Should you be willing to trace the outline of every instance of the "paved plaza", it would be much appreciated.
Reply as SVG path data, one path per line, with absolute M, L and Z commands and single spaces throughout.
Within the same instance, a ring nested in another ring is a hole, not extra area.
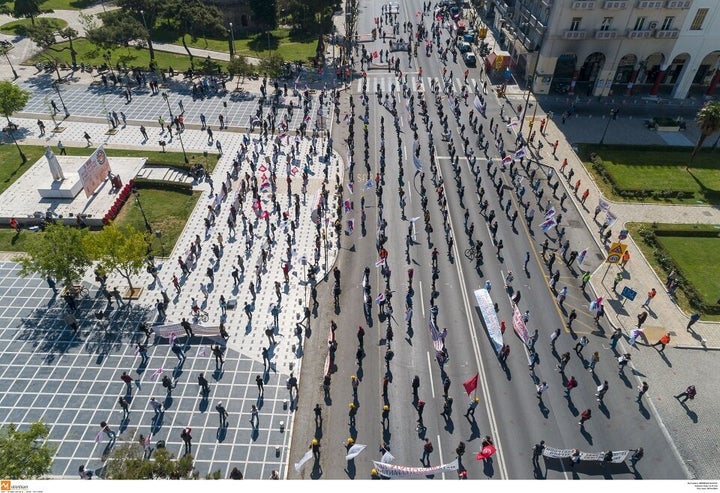
M 57 447 L 52 474 L 57 477 L 75 477 L 80 464 L 101 474 L 107 454 L 120 442 L 151 436 L 150 448 L 163 439 L 171 452 L 180 457 L 185 449 L 180 434 L 186 425 L 192 428 L 192 453 L 201 476 L 218 469 L 224 478 L 237 466 L 247 479 L 268 478 L 274 469 L 284 477 L 295 404 L 285 386 L 291 372 L 299 376 L 305 336 L 310 333 L 305 314 L 310 287 L 307 268 L 317 265 L 316 280 L 321 281 L 336 256 L 332 214 L 313 223 L 313 212 L 317 208 L 326 171 L 330 185 L 343 175 L 338 154 L 326 159 L 328 141 L 324 138 L 300 138 L 293 133 L 264 140 L 257 134 L 217 131 L 214 138 L 223 140 L 223 153 L 213 173 L 213 188 L 207 180 L 193 183 L 202 195 L 173 251 L 164 259 L 157 259 L 158 279 L 143 271 L 132 283 L 144 288 L 138 299 L 120 306 L 109 305 L 90 271 L 82 284 L 89 288 L 74 314 L 81 328 L 76 335 L 64 319 L 67 303 L 40 278 L 19 276 L 19 267 L 9 260 L 0 264 L 0 288 L 1 385 L 8 390 L 0 402 L 1 424 L 27 425 L 41 418 L 50 428 L 49 443 Z M 70 119 L 63 123 L 62 141 L 67 145 L 78 145 L 84 131 L 99 137 L 93 145 L 106 144 L 112 160 L 112 147 L 144 148 L 138 125 L 124 126 L 114 135 L 107 135 L 107 124 Z M 195 153 L 210 148 L 206 132 L 189 128 L 182 134 L 187 151 Z M 144 320 L 168 337 L 149 336 L 148 361 L 144 364 L 135 347 L 146 337 L 137 327 Z M 186 258 L 197 234 L 202 252 L 188 265 L 189 273 L 184 276 L 176 258 Z M 259 202 L 238 196 L 243 179 L 248 186 L 253 175 L 260 189 Z M 199 333 L 192 338 L 172 328 L 186 317 Z M 206 322 L 191 317 L 191 298 L 195 298 L 210 317 Z M 26 135 L 25 142 L 55 145 L 55 136 Z M 248 150 L 235 176 L 232 167 L 244 138 Z M 167 411 L 157 420 L 148 400 L 155 396 Z M 221 401 L 229 414 L 227 427 L 220 426 L 216 404 Z M 203 396 L 196 380 L 202 371 L 210 383 L 210 394 Z M 155 306 L 164 289 L 169 298 L 164 319 Z M 224 363 L 218 366 L 211 348 L 215 343 L 225 347 Z M 232 204 L 239 215 L 234 234 L 227 226 Z M 327 248 L 316 249 L 316 236 L 321 227 L 327 235 Z M 130 416 L 125 420 L 117 400 L 123 395 L 130 404 Z M 111 274 L 106 286 L 125 289 L 126 281 Z M 182 347 L 186 358 L 183 364 L 171 350 L 171 340 Z M 273 208 L 271 174 L 277 172 L 277 208 Z M 170 396 L 160 382 L 166 374 L 176 383 Z M 244 272 L 235 284 L 231 271 L 243 258 Z M 100 429 L 102 420 L 118 435 L 114 443 Z M 258 406 L 259 424 L 254 430 L 250 422 L 252 404 Z M 136 380 L 128 388 L 119 378 L 124 370 Z M 25 129 L 34 128 L 34 119 L 14 118 Z M 209 205 L 215 216 L 215 224 L 206 230 L 205 218 L 210 216 Z M 231 306 L 223 316 L 219 302 L 221 294 Z M 217 328 L 223 321 L 230 337 L 225 342 Z M 265 391 L 260 396 L 255 377 L 262 376 Z M 300 181 L 304 170 L 309 175 L 304 193 Z M 172 284 L 173 274 L 181 280 L 179 293 Z M 214 255 L 212 246 L 220 244 L 222 235 L 221 256 Z M 159 151 L 157 142 L 147 142 L 148 150 Z M 286 262 L 289 267 L 287 283 L 281 269 Z M 268 348 L 269 365 L 264 365 L 263 348 Z M 179 147 L 179 139 L 168 141 L 168 148 Z M 276 294 L 275 281 L 281 282 L 280 300 Z M 103 322 L 95 318 L 98 310 L 106 314 Z M 215 273 L 213 282 L 206 276 L 208 267 Z M 208 287 L 206 298 L 200 286 Z M 293 195 L 287 195 L 288 181 Z

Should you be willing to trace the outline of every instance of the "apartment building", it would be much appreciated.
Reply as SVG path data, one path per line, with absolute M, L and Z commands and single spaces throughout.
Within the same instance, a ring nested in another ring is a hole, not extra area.
M 498 43 L 512 55 L 516 78 L 523 80 L 535 74 L 533 88 L 537 93 L 565 93 L 600 96 L 627 94 L 637 94 L 679 98 L 713 96 L 720 78 L 717 64 L 720 60 L 720 2 L 716 0 L 486 0 L 482 9 L 485 18 L 498 34 Z

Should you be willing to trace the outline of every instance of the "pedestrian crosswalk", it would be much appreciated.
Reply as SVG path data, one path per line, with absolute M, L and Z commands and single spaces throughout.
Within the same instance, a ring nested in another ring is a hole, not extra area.
M 382 94 L 391 93 L 402 93 L 403 84 L 399 78 L 391 75 L 383 77 L 367 77 L 367 90 L 368 94 L 377 94 L 379 89 Z M 434 78 L 429 76 L 421 77 L 414 75 L 407 75 L 408 88 L 413 92 L 429 91 Z M 482 89 L 483 83 L 483 79 L 479 78 L 468 78 L 466 83 L 464 77 L 452 77 L 451 82 L 455 93 L 461 92 L 463 86 L 472 94 L 476 84 Z M 363 79 L 361 78 L 355 82 L 355 91 L 361 94 L 363 86 Z M 442 77 L 436 80 L 444 87 Z M 407 77 L 404 75 L 403 80 Z

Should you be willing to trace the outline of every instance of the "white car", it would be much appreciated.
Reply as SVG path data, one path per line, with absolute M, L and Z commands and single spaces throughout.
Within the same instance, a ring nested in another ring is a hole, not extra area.
M 384 5 L 382 11 L 383 14 L 387 13 L 392 14 L 398 14 L 399 12 L 399 4 L 394 2 L 393 3 L 389 3 Z

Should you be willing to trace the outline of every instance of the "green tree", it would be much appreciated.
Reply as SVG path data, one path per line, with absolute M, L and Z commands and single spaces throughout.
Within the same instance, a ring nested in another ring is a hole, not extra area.
M 131 277 L 138 274 L 144 266 L 149 243 L 146 233 L 136 231 L 132 226 L 122 229 L 112 222 L 99 232 L 87 237 L 85 246 L 91 257 L 99 262 L 100 267 L 106 272 L 114 271 L 126 279 L 129 289 L 133 290 Z
M 274 52 L 269 54 L 262 57 L 259 64 L 259 69 L 262 73 L 267 75 L 272 78 L 278 77 L 282 72 L 285 62 L 283 57 L 277 53 Z
M 325 0 L 289 0 L 286 8 L 286 12 L 290 17 L 293 32 L 300 33 L 307 35 L 316 35 L 331 32 L 332 16 L 335 9 L 336 2 Z
M 131 41 L 145 41 L 148 37 L 148 32 L 139 20 L 129 13 L 122 10 L 114 10 L 103 15 L 103 25 L 86 26 L 86 34 L 88 39 L 92 42 L 106 49 L 111 49 L 119 46 L 129 48 Z
M 239 87 L 242 77 L 242 82 L 244 82 L 244 78 L 252 72 L 253 66 L 249 63 L 247 58 L 243 55 L 236 55 L 228 64 L 227 68 L 229 73 L 231 77 L 238 76 L 237 83 L 237 87 Z
M 78 32 L 71 27 L 58 30 L 56 25 L 41 17 L 35 25 L 28 28 L 27 31 L 29 38 L 45 51 L 61 52 L 66 50 L 70 51 L 73 66 L 76 66 L 76 57 L 77 53 L 74 49 L 72 40 L 78 36 Z M 69 46 L 65 47 L 59 49 L 55 47 L 56 43 L 56 33 L 69 41 Z
M 277 7 L 276 0 L 250 0 L 249 4 L 253 14 L 255 22 L 262 30 L 266 31 L 274 29 L 277 27 Z
M 20 275 L 25 276 L 35 273 L 43 277 L 51 277 L 66 287 L 79 283 L 84 273 L 92 264 L 91 260 L 84 248 L 85 239 L 88 233 L 86 229 L 80 229 L 60 224 L 51 224 L 46 227 L 44 234 L 34 234 L 27 247 L 28 255 L 13 259 L 21 265 Z
M 153 479 L 198 479 L 199 473 L 193 469 L 193 455 L 185 455 L 176 461 L 174 457 L 166 448 L 157 449 L 154 454 L 154 461 L 145 460 L 143 447 L 137 442 L 127 442 L 119 445 L 112 451 L 106 464 L 105 476 L 107 479 L 126 480 Z
M 696 116 L 696 122 L 701 132 L 697 143 L 692 152 L 686 169 L 690 167 L 696 155 L 701 148 L 705 140 L 711 135 L 719 131 L 720 131 L 720 101 L 709 101 L 699 110 Z
M 39 0 L 15 0 L 14 7 L 13 16 L 17 18 L 30 18 L 33 25 L 35 24 L 35 17 L 42 13 Z
M 0 84 L 0 114 L 6 117 L 10 125 L 10 116 L 16 112 L 21 111 L 27 104 L 31 95 L 31 93 L 9 81 L 2 81 Z
M 52 463 L 52 457 L 55 452 L 55 448 L 45 443 L 49 431 L 48 427 L 41 422 L 35 422 L 25 431 L 18 430 L 16 424 L 9 424 L 0 428 L 0 478 L 7 479 L 34 479 L 43 477 L 51 471 Z
M 163 14 L 168 18 L 173 18 L 179 21 L 180 29 L 183 34 L 182 39 L 183 46 L 188 54 L 192 67 L 193 65 L 193 56 L 186 42 L 185 35 L 190 35 L 193 40 L 208 36 L 226 32 L 221 11 L 217 7 L 205 5 L 201 0 L 169 0 L 165 7 L 170 11 Z

